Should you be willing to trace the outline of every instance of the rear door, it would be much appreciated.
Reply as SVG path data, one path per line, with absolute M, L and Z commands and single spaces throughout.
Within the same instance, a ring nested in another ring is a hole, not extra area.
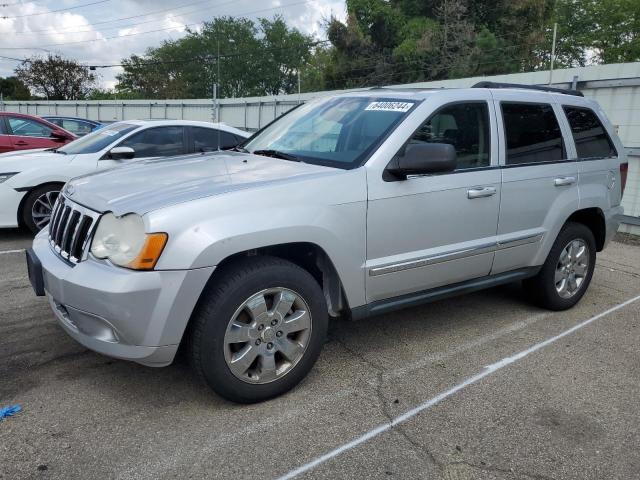
M 30 118 L 15 116 L 7 116 L 6 119 L 11 137 L 12 145 L 14 150 L 22 150 L 42 148 L 48 148 L 60 146 L 64 143 L 51 138 L 52 128 L 45 124 Z
M 578 168 L 568 128 L 560 107 L 555 102 L 553 95 L 526 91 L 526 102 L 522 102 L 523 92 L 493 91 L 500 130 L 500 161 L 502 169 L 502 193 L 498 229 L 498 248 L 496 252 L 492 274 L 540 264 L 544 262 L 543 254 L 555 239 L 561 226 L 569 215 L 578 208 Z

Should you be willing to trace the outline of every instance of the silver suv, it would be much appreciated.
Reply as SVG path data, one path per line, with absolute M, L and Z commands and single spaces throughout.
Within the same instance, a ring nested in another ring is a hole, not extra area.
M 237 402 L 256 402 L 284 393 L 303 379 L 318 358 L 327 330 L 329 317 L 362 318 L 520 279 L 537 304 L 556 311 L 574 306 L 584 294 L 593 274 L 596 257 L 617 230 L 626 163 L 624 149 L 600 107 L 575 92 L 484 83 L 477 88 L 429 91 L 378 89 L 321 98 L 294 109 L 259 132 L 234 151 L 195 154 L 178 158 L 147 161 L 74 179 L 67 184 L 54 209 L 50 227 L 39 233 L 27 254 L 30 277 L 37 295 L 46 295 L 60 324 L 76 341 L 100 353 L 153 366 L 170 365 L 180 346 L 185 347 L 195 370 L 219 395 Z

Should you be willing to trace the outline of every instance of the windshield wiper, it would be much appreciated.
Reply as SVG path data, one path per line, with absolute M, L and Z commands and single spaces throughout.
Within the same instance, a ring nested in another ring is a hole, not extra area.
M 54 153 L 67 155 L 67 152 L 66 152 L 53 148 L 49 149 L 44 150 L 46 151 L 49 151 Z
M 262 150 L 255 150 L 251 153 L 258 155 L 260 155 L 287 160 L 300 162 L 300 159 L 294 155 L 280 151 L 271 149 L 264 149 Z
M 227 148 L 223 148 L 223 150 L 240 152 L 243 153 L 250 153 L 248 150 L 243 147 L 239 146 L 232 146 L 234 147 Z

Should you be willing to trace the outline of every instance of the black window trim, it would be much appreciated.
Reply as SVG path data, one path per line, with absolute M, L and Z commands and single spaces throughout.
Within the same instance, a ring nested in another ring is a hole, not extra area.
M 591 108 L 587 106 L 567 104 L 562 103 L 561 107 L 572 135 L 572 139 L 576 152 L 576 159 L 574 160 L 581 162 L 598 160 L 619 158 L 620 156 L 616 147 L 599 115 Z M 611 156 L 587 157 L 578 157 L 577 147 L 569 119 L 567 115 L 566 108 L 571 108 L 589 111 L 593 114 L 600 124 L 611 147 L 616 154 Z
M 507 149 L 506 127 L 504 120 L 504 115 L 502 107 L 504 103 L 515 104 L 542 105 L 550 106 L 556 118 L 561 135 L 562 143 L 563 156 L 567 157 L 566 139 L 559 120 L 558 116 L 553 108 L 554 104 L 536 101 L 499 100 L 500 108 L 500 114 L 502 122 L 502 137 L 504 140 L 504 165 L 501 165 L 501 168 L 529 167 L 540 165 L 546 165 L 571 162 L 576 162 L 577 158 L 564 158 L 560 160 L 554 160 L 539 162 L 535 162 L 515 164 L 508 164 Z
M 462 104 L 485 104 L 487 107 L 487 118 L 489 121 L 489 140 L 488 147 L 489 165 L 487 166 L 462 169 L 457 169 L 451 172 L 446 172 L 411 176 L 414 177 L 427 177 L 465 173 L 497 169 L 499 169 L 500 165 L 492 165 L 491 147 L 493 131 L 492 127 L 490 105 L 490 100 L 484 99 L 479 99 L 475 100 L 457 100 L 442 105 L 435 110 L 424 120 L 420 124 L 410 135 L 403 144 L 393 156 L 383 171 L 382 175 L 385 182 L 395 181 L 398 180 L 387 173 L 387 168 L 396 156 L 403 152 L 409 142 L 425 123 L 431 119 L 442 110 L 451 106 Z
M 99 160 L 110 160 L 109 154 L 110 150 L 117 147 L 122 146 L 122 143 L 128 140 L 134 136 L 152 129 L 171 127 L 177 127 L 182 128 L 183 132 L 182 138 L 183 148 L 183 152 L 179 154 L 168 156 L 170 157 L 188 154 L 187 131 L 187 126 L 183 125 L 153 125 L 146 128 L 138 129 L 131 132 L 125 137 L 120 139 L 118 143 L 108 148 L 104 155 Z M 150 157 L 153 158 L 160 158 L 160 157 Z M 140 158 L 146 158 L 145 156 Z M 131 160 L 135 160 L 135 158 Z M 168 157 L 161 157 L 164 158 Z

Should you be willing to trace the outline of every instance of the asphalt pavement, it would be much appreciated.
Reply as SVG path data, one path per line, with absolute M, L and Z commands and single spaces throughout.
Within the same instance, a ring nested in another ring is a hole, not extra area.
M 19 403 L 24 411 L 0 422 L 0 479 L 65 479 L 280 478 L 410 478 L 456 480 L 481 479 L 640 479 L 640 246 L 615 242 L 599 255 L 593 282 L 580 304 L 566 312 L 549 312 L 530 305 L 517 283 L 357 322 L 335 321 L 320 359 L 308 378 L 289 394 L 258 405 L 240 406 L 225 402 L 199 383 L 183 361 L 159 370 L 98 355 L 75 343 L 58 327 L 45 299 L 34 296 L 27 278 L 23 249 L 30 244 L 29 236 L 19 231 L 0 231 L 0 407 Z

